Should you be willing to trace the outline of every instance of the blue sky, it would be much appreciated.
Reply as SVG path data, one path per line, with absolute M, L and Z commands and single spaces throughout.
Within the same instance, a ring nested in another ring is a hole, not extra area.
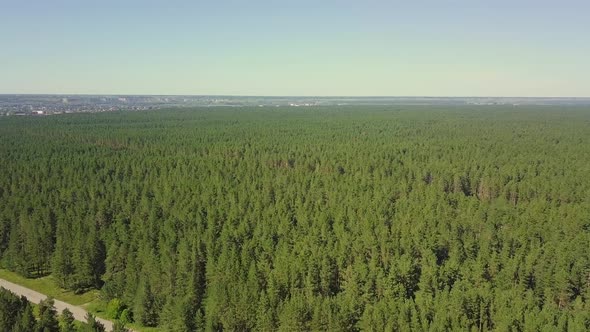
M 0 1 L 0 93 L 179 94 L 386 96 L 590 96 L 590 5 L 582 1 L 454 1 L 150 1 L 121 0 L 117 1 Z

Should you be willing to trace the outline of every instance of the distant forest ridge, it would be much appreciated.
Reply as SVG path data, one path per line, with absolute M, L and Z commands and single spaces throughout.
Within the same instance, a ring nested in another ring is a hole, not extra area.
M 74 103 L 97 104 L 105 103 L 171 105 L 201 106 L 222 104 L 252 106 L 264 105 L 268 106 L 310 103 L 316 105 L 410 105 L 414 104 L 433 105 L 569 105 L 590 105 L 590 97 L 480 97 L 458 96 L 454 97 L 434 96 L 250 96 L 228 95 L 134 95 L 130 94 L 96 95 L 72 94 L 0 94 L 0 108 L 4 105 L 14 105 L 30 103 L 56 103 L 69 104 Z
M 312 96 L 234 96 L 212 95 L 77 95 L 18 95 L 0 94 L 0 115 L 51 115 L 71 113 L 90 113 L 120 111 L 141 111 L 170 108 L 213 107 L 293 107 L 370 106 L 451 106 L 462 107 L 485 106 L 508 106 L 512 107 L 533 106 L 555 107 L 560 106 L 590 106 L 590 98 L 548 97 L 424 97 L 398 96 L 353 97 L 337 96 L 330 97 Z

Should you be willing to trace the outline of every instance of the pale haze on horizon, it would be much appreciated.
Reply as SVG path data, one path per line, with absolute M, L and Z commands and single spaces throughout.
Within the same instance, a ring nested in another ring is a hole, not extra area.
M 397 1 L 156 1 L 0 1 L 0 94 L 140 94 L 352 96 L 495 96 L 590 97 L 590 4 L 582 1 L 417 1 L 412 3 Z

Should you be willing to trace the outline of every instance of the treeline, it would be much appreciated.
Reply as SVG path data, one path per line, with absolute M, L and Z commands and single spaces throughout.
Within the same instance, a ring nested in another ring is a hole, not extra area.
M 172 331 L 217 330 L 370 330 L 581 331 L 590 329 L 590 112 L 587 108 L 523 107 L 364 107 L 295 108 L 223 108 L 0 119 L 0 252 L 2 265 L 31 278 L 51 274 L 63 288 L 82 291 L 98 287 L 110 302 L 112 316 Z
M 57 313 L 54 307 L 54 301 L 49 298 L 40 302 L 38 306 L 34 310 L 30 303 L 24 296 L 19 297 L 4 288 L 0 288 L 0 331 L 24 332 L 105 332 L 105 327 L 90 314 L 87 315 L 87 324 L 81 323 L 75 325 L 73 313 L 66 308 L 58 318 Z M 129 331 L 120 323 L 117 323 L 113 328 L 113 332 L 125 332 Z

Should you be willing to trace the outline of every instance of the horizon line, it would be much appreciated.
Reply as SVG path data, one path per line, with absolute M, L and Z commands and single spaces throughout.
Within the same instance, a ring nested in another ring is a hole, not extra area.
M 496 95 L 492 96 L 483 96 L 455 95 L 451 96 L 439 95 L 270 95 L 226 94 L 143 94 L 121 93 L 0 93 L 0 96 L 134 96 L 157 97 L 163 96 L 178 97 L 235 97 L 250 98 L 254 97 L 269 98 L 509 98 L 532 99 L 590 99 L 590 96 L 500 96 Z

